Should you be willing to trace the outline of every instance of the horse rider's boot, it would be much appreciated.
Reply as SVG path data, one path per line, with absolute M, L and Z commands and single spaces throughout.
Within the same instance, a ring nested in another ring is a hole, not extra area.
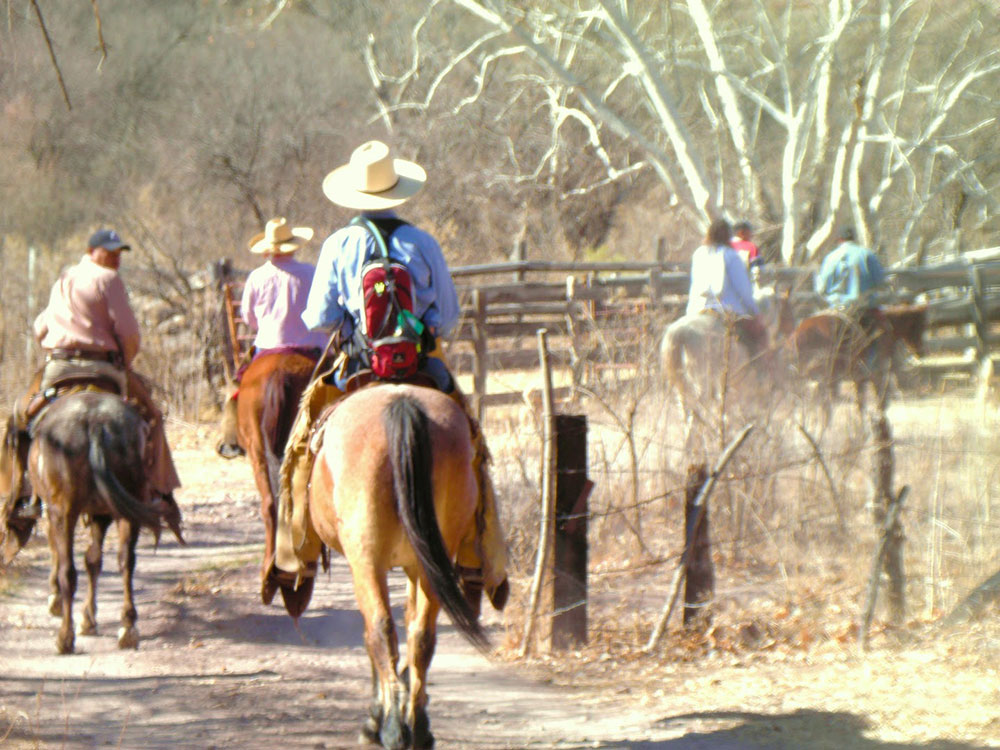
M 475 530 L 460 542 L 457 558 L 457 568 L 464 593 L 474 612 L 478 615 L 480 594 L 485 590 L 493 607 L 502 611 L 509 595 L 509 584 L 506 573 L 506 546 L 499 518 L 495 492 L 488 468 L 490 455 L 477 420 L 471 415 L 466 398 L 457 387 L 447 395 L 462 408 L 469 421 L 474 446 L 473 471 L 477 481 L 478 499 Z
M 299 410 L 287 441 L 279 475 L 279 490 L 274 558 L 263 562 L 261 600 L 268 605 L 278 588 L 281 587 L 286 607 L 291 615 L 296 618 L 309 602 L 296 602 L 289 592 L 299 590 L 302 579 L 316 576 L 316 561 L 322 552 L 322 545 L 308 515 L 308 489 L 315 458 L 310 446 L 312 425 L 328 405 L 332 404 L 344 394 L 341 390 L 318 379 L 309 385 L 303 394 Z
M 220 439 L 216 446 L 216 453 L 224 458 L 231 459 L 246 455 L 244 449 L 239 445 L 238 422 L 238 406 L 237 397 L 238 391 L 234 389 L 233 393 L 225 400 L 220 425 Z
M 37 383 L 33 382 L 31 388 L 27 394 L 15 402 L 12 417 L 12 429 L 16 431 L 19 442 L 23 441 L 21 451 L 21 458 L 10 455 L 11 467 L 20 466 L 22 458 L 26 459 L 31 440 L 29 431 L 30 421 L 45 403 L 47 399 L 38 400 Z M 26 464 L 17 478 L 12 478 L 11 495 L 13 506 L 9 512 L 8 518 L 34 522 L 42 516 L 42 506 L 40 498 L 33 492 Z M 4 446 L 3 450 L 16 450 Z M 31 406 L 36 407 L 33 414 Z

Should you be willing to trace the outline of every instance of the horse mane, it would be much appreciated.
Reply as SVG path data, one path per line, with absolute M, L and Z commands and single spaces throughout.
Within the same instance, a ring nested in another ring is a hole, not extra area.
M 433 463 L 432 445 L 427 416 L 417 401 L 411 397 L 402 396 L 392 400 L 384 410 L 383 421 L 390 451 L 396 507 L 401 523 L 433 590 L 459 631 L 474 645 L 483 650 L 489 649 L 489 641 L 460 589 L 457 574 L 451 558 L 446 550 L 436 516 L 431 478 Z

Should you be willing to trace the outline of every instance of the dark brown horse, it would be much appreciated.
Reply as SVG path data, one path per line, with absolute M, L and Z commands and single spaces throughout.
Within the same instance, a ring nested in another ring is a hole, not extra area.
M 254 358 L 242 376 L 237 400 L 239 441 L 251 464 L 255 481 L 261 500 L 261 515 L 265 529 L 265 546 L 262 564 L 262 598 L 265 604 L 270 604 L 278 585 L 263 575 L 269 568 L 274 555 L 277 517 L 278 480 L 282 458 L 289 434 L 298 409 L 301 396 L 316 365 L 316 359 L 303 353 L 287 350 L 279 352 L 262 354 Z M 303 587 L 311 587 L 314 582 L 310 579 L 300 585 L 297 597 L 307 599 L 310 592 L 302 591 Z
M 880 409 L 886 408 L 894 353 L 898 342 L 902 342 L 918 357 L 923 355 L 923 335 L 926 327 L 927 305 L 896 305 L 868 311 L 859 316 L 836 310 L 827 310 L 804 319 L 797 327 L 792 338 L 793 362 L 800 376 L 817 383 L 832 397 L 841 381 L 848 380 L 856 385 L 858 409 L 863 412 L 866 404 L 865 386 L 870 383 L 875 394 L 876 406 Z
M 427 711 L 427 674 L 435 649 L 437 616 L 443 606 L 458 630 L 479 648 L 487 647 L 487 638 L 460 590 L 454 563 L 459 544 L 474 528 L 477 502 L 476 480 L 472 467 L 474 449 L 467 416 L 448 396 L 430 388 L 407 385 L 376 385 L 356 391 L 340 401 L 324 426 L 311 481 L 308 516 L 321 541 L 345 556 L 352 572 L 357 603 L 365 621 L 365 640 L 373 671 L 373 698 L 370 715 L 362 731 L 363 739 L 395 750 L 433 746 Z M 399 649 L 389 599 L 386 573 L 395 566 L 403 569 L 408 579 L 406 604 L 407 664 L 402 675 L 398 669 Z
M 117 522 L 120 540 L 119 567 L 122 575 L 124 598 L 118 640 L 119 648 L 134 648 L 138 646 L 137 614 L 133 598 L 135 550 L 140 531 L 144 526 L 159 534 L 162 514 L 150 503 L 150 491 L 145 475 L 145 446 L 149 427 L 135 408 L 117 395 L 85 390 L 58 398 L 37 419 L 26 458 L 29 479 L 34 492 L 41 498 L 49 517 L 49 542 L 52 554 L 49 607 L 52 614 L 63 619 L 56 641 L 59 653 L 68 654 L 75 650 L 72 606 L 77 584 L 77 573 L 72 556 L 75 528 L 81 514 L 89 519 L 92 539 L 85 556 L 89 587 L 79 633 L 96 634 L 96 586 L 102 566 L 102 548 L 105 534 L 112 521 Z M 21 467 L 4 460 L 2 488 L 9 491 Z M 17 451 L 25 437 L 14 432 L 13 422 L 8 423 L 7 443 Z

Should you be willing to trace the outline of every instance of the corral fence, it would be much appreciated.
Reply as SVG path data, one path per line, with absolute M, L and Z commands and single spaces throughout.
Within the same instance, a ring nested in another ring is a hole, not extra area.
M 657 262 L 568 262 L 521 260 L 459 267 L 452 269 L 461 302 L 461 320 L 447 343 L 447 359 L 457 374 L 471 375 L 473 399 L 480 417 L 487 406 L 519 401 L 524 395 L 510 389 L 491 389 L 491 374 L 536 369 L 540 360 L 534 337 L 541 327 L 547 330 L 552 365 L 568 369 L 571 384 L 560 389 L 563 393 L 581 383 L 584 378 L 608 370 L 628 371 L 650 364 L 650 348 L 655 349 L 664 326 L 684 312 L 690 276 L 686 265 Z M 954 263 L 889 270 L 891 291 L 884 296 L 885 303 L 927 302 L 928 320 L 924 358 L 911 362 L 914 371 L 929 378 L 951 380 L 991 377 L 993 360 L 1000 355 L 1000 261 Z M 219 292 L 221 343 L 229 371 L 251 337 L 238 320 L 238 300 L 246 274 L 223 261 L 212 272 Z M 813 269 L 764 267 L 758 283 L 791 289 L 798 310 L 805 311 L 815 304 Z

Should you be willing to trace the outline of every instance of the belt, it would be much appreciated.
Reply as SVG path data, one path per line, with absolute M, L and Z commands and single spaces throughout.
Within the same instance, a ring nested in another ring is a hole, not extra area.
M 121 361 L 121 354 L 116 351 L 108 351 L 88 350 L 57 348 L 48 351 L 47 357 L 51 359 L 64 360 L 75 359 L 106 362 L 118 365 Z

